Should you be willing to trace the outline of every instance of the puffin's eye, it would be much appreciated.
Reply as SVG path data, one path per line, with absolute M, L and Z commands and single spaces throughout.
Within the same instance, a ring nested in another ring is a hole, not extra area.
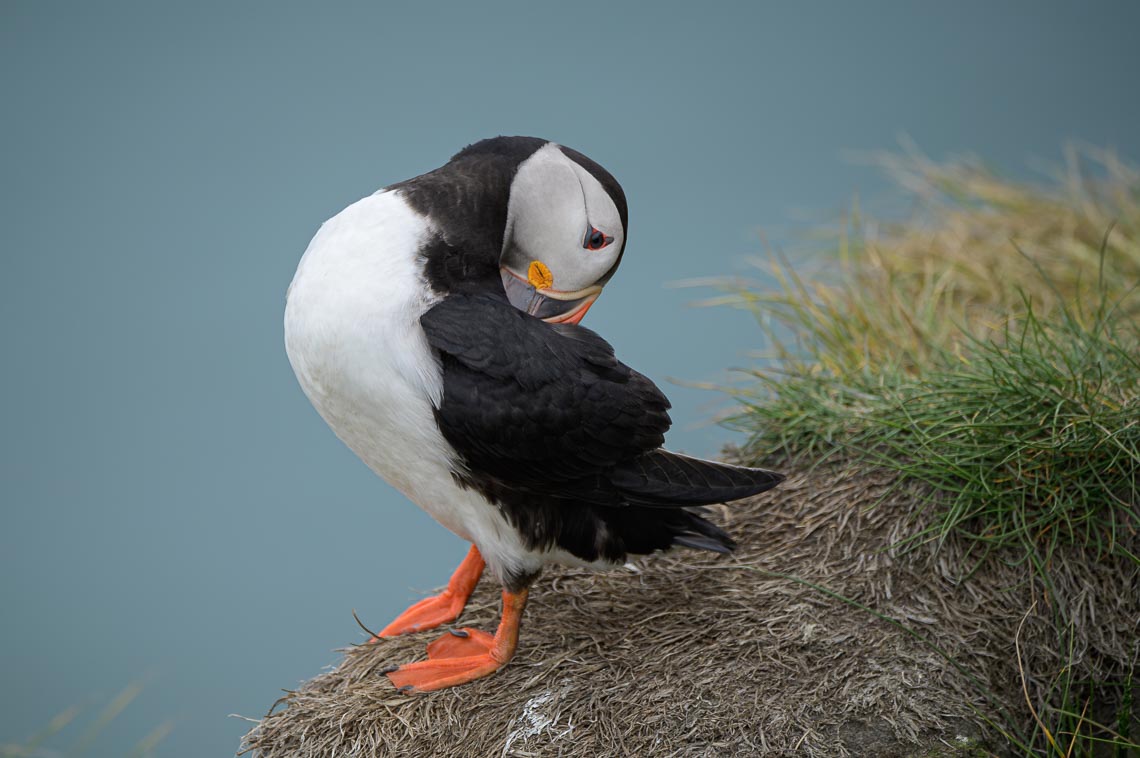
M 583 243 L 583 248 L 590 250 L 599 250 L 613 242 L 613 237 L 608 236 L 594 227 L 590 227 L 587 231 Z

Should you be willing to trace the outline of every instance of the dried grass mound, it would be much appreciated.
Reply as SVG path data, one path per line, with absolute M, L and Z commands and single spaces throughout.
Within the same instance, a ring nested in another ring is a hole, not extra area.
M 438 630 L 349 649 L 340 665 L 292 692 L 243 739 L 243 750 L 258 756 L 725 756 L 729 755 L 888 756 L 974 755 L 1005 751 L 1035 729 L 1034 712 L 1046 706 L 1055 676 L 1065 667 L 1088 681 L 1116 681 L 1137 661 L 1140 617 L 1140 568 L 1112 558 L 1096 561 L 1060 554 L 1048 589 L 1030 566 L 972 554 L 954 535 L 940 546 L 897 547 L 922 526 L 914 511 L 924 499 L 899 488 L 894 474 L 854 472 L 833 468 L 795 477 L 757 501 L 723 510 L 723 519 L 742 547 L 729 558 L 684 551 L 654 557 L 606 575 L 564 569 L 547 573 L 533 588 L 518 653 L 512 664 L 488 679 L 450 690 L 413 696 L 397 694 L 381 671 L 392 663 L 421 659 Z M 463 624 L 492 629 L 498 610 L 498 589 L 484 581 L 461 620 Z M 1088 704 L 1088 717 L 1116 712 L 1122 693 L 1105 693 L 1105 702 Z M 1053 621 L 1058 610 L 1071 621 L 1070 634 L 1059 636 Z M 1065 735 L 1054 735 L 1064 753 Z

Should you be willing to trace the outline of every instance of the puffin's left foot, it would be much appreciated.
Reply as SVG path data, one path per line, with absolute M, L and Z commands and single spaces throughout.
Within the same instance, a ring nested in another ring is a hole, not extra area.
M 463 561 L 453 574 L 446 589 L 439 595 L 426 598 L 416 603 L 405 611 L 377 635 L 373 636 L 368 642 L 375 642 L 380 638 L 428 630 L 450 622 L 459 616 L 476 586 L 484 569 L 485 562 L 477 547 L 473 545 Z
M 511 659 L 517 647 L 520 619 L 527 600 L 527 589 L 517 593 L 503 592 L 503 615 L 498 629 L 493 636 L 481 631 L 467 628 L 449 633 L 428 645 L 428 660 L 407 664 L 385 674 L 400 691 L 431 691 L 466 683 L 492 674 Z

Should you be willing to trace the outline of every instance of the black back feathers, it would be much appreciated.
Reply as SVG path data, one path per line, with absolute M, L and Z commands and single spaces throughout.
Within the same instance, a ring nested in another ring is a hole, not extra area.
M 443 367 L 443 398 L 435 414 L 442 433 L 464 460 L 455 477 L 499 505 L 532 547 L 561 547 L 586 560 L 622 560 L 627 553 L 644 553 L 678 544 L 714 550 L 731 549 L 731 539 L 688 507 L 739 499 L 771 488 L 783 479 L 778 474 L 681 456 L 659 449 L 670 423 L 667 399 L 651 381 L 617 360 L 610 345 L 587 328 L 548 324 L 519 312 L 500 296 L 461 294 L 444 299 L 421 317 L 421 324 Z

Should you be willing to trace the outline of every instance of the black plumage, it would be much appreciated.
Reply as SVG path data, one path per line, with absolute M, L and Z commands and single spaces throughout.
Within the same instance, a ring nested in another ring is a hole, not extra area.
M 659 449 L 670 425 L 668 400 L 650 380 L 617 360 L 609 343 L 588 329 L 574 325 L 549 324 L 516 310 L 498 293 L 454 293 L 421 316 L 421 325 L 443 368 L 443 397 L 435 415 L 441 431 L 463 459 L 454 476 L 465 486 L 473 487 L 499 507 L 532 548 L 560 547 L 585 560 L 623 560 L 627 554 L 643 554 L 678 544 L 724 552 L 734 546 L 727 534 L 703 518 L 694 506 L 733 500 L 767 490 L 782 481 L 780 474 L 689 458 Z

